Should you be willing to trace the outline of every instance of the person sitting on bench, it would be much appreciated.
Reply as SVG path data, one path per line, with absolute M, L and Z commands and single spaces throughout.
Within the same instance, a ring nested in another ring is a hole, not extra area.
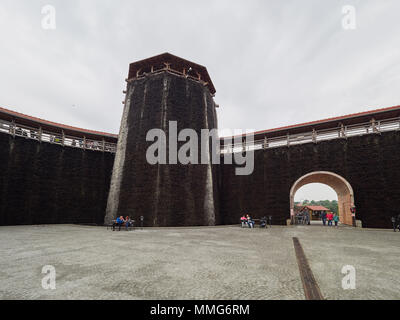
M 115 231 L 115 226 L 118 225 L 119 227 L 119 232 L 121 229 L 121 227 L 124 223 L 125 222 L 123 216 L 121 216 L 117 218 L 115 222 L 114 220 L 113 227 L 113 231 Z
M 127 231 L 128 231 L 130 226 L 132 225 L 132 220 L 128 217 L 130 216 L 126 216 L 125 221 L 125 226 Z
M 263 216 L 260 220 L 260 228 L 266 228 L 267 226 L 267 220 L 266 216 Z
M 254 226 L 255 222 L 253 221 L 249 215 L 248 213 L 246 217 L 247 219 L 247 223 L 249 227 L 250 228 L 254 228 Z
M 245 215 L 244 215 L 240 218 L 241 222 L 241 226 L 242 228 L 246 226 L 247 224 L 247 219 Z

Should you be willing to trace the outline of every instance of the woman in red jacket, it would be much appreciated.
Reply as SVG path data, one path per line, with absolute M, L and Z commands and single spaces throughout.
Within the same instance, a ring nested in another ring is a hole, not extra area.
M 327 217 L 328 222 L 328 226 L 332 226 L 333 217 L 333 213 L 332 212 L 328 212 Z

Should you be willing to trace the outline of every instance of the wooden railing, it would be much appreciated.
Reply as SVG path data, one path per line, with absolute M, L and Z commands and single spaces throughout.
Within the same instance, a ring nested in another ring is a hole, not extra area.
M 0 119 L 0 132 L 6 133 L 15 136 L 23 137 L 29 139 L 35 140 L 41 142 L 46 142 L 63 146 L 78 148 L 96 151 L 116 153 L 116 143 L 107 142 L 103 139 L 99 140 L 88 139 L 85 137 L 76 137 L 67 135 L 63 132 L 59 133 L 52 132 L 19 124 L 15 122 L 11 122 Z
M 240 142 L 235 141 L 231 143 L 223 144 L 224 138 L 221 138 L 221 153 L 231 153 L 248 151 L 281 147 L 289 147 L 295 145 L 307 143 L 315 143 L 328 140 L 337 139 L 345 139 L 349 137 L 359 136 L 367 134 L 379 134 L 383 132 L 400 130 L 400 118 L 393 118 L 379 121 L 373 119 L 369 122 L 352 125 L 344 126 L 322 130 L 314 130 L 310 132 L 295 134 L 289 134 L 282 136 L 271 138 L 258 139 L 250 143 L 244 141 Z M 233 138 L 227 137 L 228 141 Z
M 168 66 L 160 68 L 147 72 L 143 72 L 141 73 L 138 71 L 136 76 L 130 79 L 126 79 L 126 82 L 130 82 L 144 78 L 149 75 L 154 75 L 159 74 L 164 72 L 168 73 L 173 74 L 180 77 L 189 79 L 200 83 L 205 86 L 209 86 L 209 83 L 203 80 L 202 80 L 200 76 L 196 77 L 193 76 L 187 73 L 184 73 L 174 69 Z
M 321 141 L 336 139 L 341 139 L 368 134 L 379 134 L 383 132 L 400 130 L 400 118 L 394 118 L 377 121 L 373 119 L 369 122 L 352 125 L 342 126 L 333 128 L 296 134 L 289 134 L 271 138 L 258 139 L 250 143 L 245 141 L 224 144 L 224 138 L 221 138 L 221 154 L 240 152 L 281 147 L 288 147 L 300 144 L 309 143 L 317 143 Z M 64 132 L 58 133 L 48 131 L 19 124 L 0 119 L 0 132 L 29 139 L 70 147 L 97 151 L 115 153 L 117 144 L 116 143 L 108 142 L 103 139 L 99 140 L 89 139 L 85 137 L 76 137 L 64 134 Z

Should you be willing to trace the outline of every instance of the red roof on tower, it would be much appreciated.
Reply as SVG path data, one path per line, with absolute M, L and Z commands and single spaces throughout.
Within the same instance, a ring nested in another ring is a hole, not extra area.
M 203 66 L 176 56 L 169 53 L 165 53 L 155 56 L 131 63 L 129 69 L 128 79 L 133 79 L 144 73 L 149 73 L 153 70 L 160 70 L 167 67 L 171 70 L 183 75 L 187 75 L 193 78 L 204 81 L 212 94 L 216 94 L 216 90 L 208 73 L 207 68 Z

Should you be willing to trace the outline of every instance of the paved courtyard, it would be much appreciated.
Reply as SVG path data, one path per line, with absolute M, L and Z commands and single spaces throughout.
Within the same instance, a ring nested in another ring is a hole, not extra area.
M 400 299 L 400 234 L 387 230 L 375 230 L 353 229 L 349 227 L 331 228 L 319 226 L 274 227 L 270 229 L 242 229 L 236 226 L 220 227 L 151 229 L 115 232 L 99 227 L 65 225 L 0 227 L 0 299 L 305 299 L 293 244 L 292 237 L 298 237 L 323 296 L 327 299 Z M 353 265 L 356 270 L 356 290 L 343 290 L 341 268 L 346 265 Z M 47 264 L 56 268 L 56 290 L 46 290 L 42 288 L 42 268 Z

